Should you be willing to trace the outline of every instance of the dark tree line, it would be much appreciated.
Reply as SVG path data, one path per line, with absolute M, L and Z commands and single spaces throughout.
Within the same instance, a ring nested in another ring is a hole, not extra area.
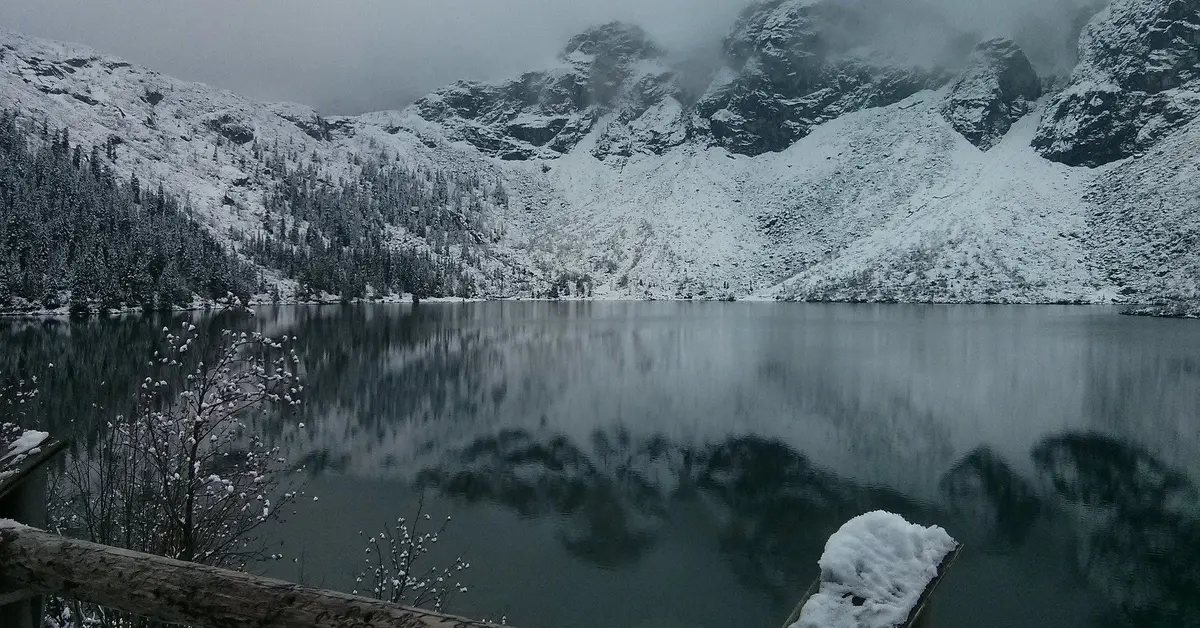
M 498 183 L 490 187 L 475 177 L 447 175 L 443 172 L 408 168 L 382 155 L 365 159 L 354 157 L 356 178 L 328 181 L 315 166 L 291 167 L 284 155 L 276 151 L 263 154 L 269 170 L 277 174 L 263 200 L 266 212 L 261 233 L 242 237 L 246 254 L 260 264 L 277 269 L 300 283 L 302 293 L 326 292 L 348 298 L 362 297 L 368 285 L 378 293 L 411 293 L 418 296 L 475 296 L 479 291 L 477 276 L 489 244 L 484 219 L 486 207 L 507 204 L 506 192 Z M 398 238 L 412 242 L 400 248 L 392 243 Z
M 307 166 L 291 149 L 256 144 L 241 160 L 257 160 L 262 168 L 252 168 L 264 188 L 262 229 L 230 233 L 235 249 L 229 249 L 193 220 L 191 208 L 160 185 L 147 190 L 136 175 L 119 181 L 112 168 L 117 140 L 90 147 L 72 144 L 68 129 L 54 130 L 7 110 L 0 113 L 0 310 L 54 308 L 69 304 L 74 311 L 124 307 L 159 309 L 190 302 L 194 297 L 219 298 L 231 292 L 243 297 L 266 288 L 258 272 L 265 267 L 298 282 L 300 299 L 323 292 L 353 299 L 368 294 L 411 293 L 417 296 L 478 296 L 485 288 L 528 289 L 529 272 L 484 268 L 499 234 L 488 225 L 484 216 L 509 202 L 501 183 L 401 163 L 398 157 L 351 155 L 343 176 L 332 181 L 316 155 Z
M 15 111 L 0 111 L 0 309 L 28 307 L 61 308 L 69 296 L 72 311 L 121 307 L 161 308 L 190 302 L 194 295 L 215 299 L 231 292 L 245 296 L 253 290 L 256 272 L 252 266 L 238 261 L 190 217 L 190 209 L 160 186 L 155 190 L 144 190 L 136 175 L 127 181 L 117 179 L 99 147 L 86 148 L 71 141 L 68 129 L 55 130 L 20 120 Z

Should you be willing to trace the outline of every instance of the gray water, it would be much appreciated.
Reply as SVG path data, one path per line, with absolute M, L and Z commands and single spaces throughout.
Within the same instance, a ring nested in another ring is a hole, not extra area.
M 966 547 L 934 599 L 932 626 L 1176 627 L 1200 624 L 1200 323 L 1130 318 L 1101 307 L 872 306 L 747 303 L 573 303 L 397 305 L 262 309 L 253 326 L 299 336 L 308 387 L 302 429 L 287 428 L 272 435 L 305 470 L 306 489 L 321 501 L 301 503 L 291 519 L 273 532 L 286 558 L 265 567 L 268 574 L 350 590 L 365 558 L 362 536 L 422 506 L 437 519 L 454 516 L 432 557 L 444 562 L 463 552 L 472 565 L 450 610 L 527 627 L 778 627 L 815 576 L 824 540 L 847 518 L 878 507 L 945 528 Z M 0 323 L 0 370 L 42 373 L 48 420 L 87 424 L 122 408 L 160 319 L 129 318 L 79 323 Z M 248 324 L 217 316 L 188 315 L 210 327 Z

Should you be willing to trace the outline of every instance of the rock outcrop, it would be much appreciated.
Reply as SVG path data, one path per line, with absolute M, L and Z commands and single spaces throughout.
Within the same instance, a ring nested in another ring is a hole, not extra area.
M 1054 98 L 1046 110 L 1033 145 L 1044 157 L 1071 165 L 1096 166 L 1141 153 L 1164 136 L 1200 115 L 1200 0 L 1116 0 L 1089 22 L 1080 39 L 1080 59 L 1066 89 Z
M 522 160 L 538 157 L 554 157 L 569 151 L 609 115 L 625 129 L 614 129 L 596 151 L 632 152 L 635 137 L 654 147 L 684 141 L 681 135 L 658 131 L 662 124 L 636 124 L 646 113 L 656 119 L 664 116 L 663 103 L 675 96 L 674 75 L 662 61 L 663 51 L 637 26 L 615 22 L 588 30 L 572 38 L 560 54 L 558 67 L 524 74 L 517 79 L 497 84 L 462 81 L 415 102 L 414 109 L 423 119 L 438 123 L 450 131 L 453 138 L 464 140 L 489 155 L 508 160 Z
M 897 11 L 887 3 L 874 0 L 831 1 L 795 0 L 769 0 L 746 7 L 723 44 L 729 65 L 697 103 L 695 125 L 718 145 L 736 153 L 752 155 L 783 150 L 821 124 L 851 111 L 895 103 L 923 89 L 940 87 L 950 79 L 950 74 L 937 66 L 936 59 L 914 59 L 900 51 L 887 49 L 871 25 L 891 20 L 919 20 L 921 16 Z
M 1034 103 L 1041 94 L 1041 81 L 1026 56 L 1015 43 L 1007 39 L 993 39 L 981 43 L 977 46 L 968 67 L 954 83 L 942 108 L 942 113 L 955 129 L 974 145 L 984 150 L 991 148 L 1008 132 L 1014 122 L 1030 112 Z

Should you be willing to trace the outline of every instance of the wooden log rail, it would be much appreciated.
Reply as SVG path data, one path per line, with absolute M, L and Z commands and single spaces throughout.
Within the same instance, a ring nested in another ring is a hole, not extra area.
M 298 585 L 294 583 L 179 561 L 68 538 L 9 521 L 0 521 L 0 580 L 31 592 L 88 602 L 160 621 L 215 628 L 489 628 L 492 624 L 426 611 L 353 595 Z

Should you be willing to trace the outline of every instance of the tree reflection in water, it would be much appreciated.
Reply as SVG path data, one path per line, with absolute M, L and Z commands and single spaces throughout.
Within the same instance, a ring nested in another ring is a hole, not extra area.
M 450 465 L 421 472 L 418 481 L 421 485 L 438 487 L 447 494 L 473 501 L 487 501 L 501 504 L 526 517 L 556 515 L 564 517 L 566 524 L 560 532 L 560 539 L 572 554 L 601 566 L 615 567 L 637 561 L 654 543 L 656 523 L 664 516 L 664 496 L 659 486 L 653 484 L 635 467 L 634 456 L 648 455 L 652 459 L 657 457 L 643 446 L 629 453 L 627 459 L 600 466 L 580 449 L 561 436 L 537 439 L 526 430 L 511 430 L 480 438 L 456 454 Z M 626 437 L 621 441 L 627 448 L 629 444 Z
M 958 539 L 984 551 L 1007 553 L 1022 544 L 1041 513 L 1041 500 L 1030 483 L 1020 476 L 990 448 L 980 447 L 969 453 L 952 467 L 940 480 L 939 489 L 946 504 L 954 515 L 968 522 L 967 532 L 958 532 L 959 537 L 972 533 L 972 538 Z
M 253 322 L 191 313 L 71 323 L 7 323 L 0 328 L 0 374 L 39 379 L 46 394 L 37 403 L 46 428 L 87 443 L 93 426 L 127 410 L 158 329 L 188 321 L 213 329 L 256 326 L 266 333 L 299 335 L 306 380 L 303 432 L 266 428 L 314 476 L 341 476 L 352 490 L 363 477 L 407 480 L 420 468 L 419 483 L 457 499 L 485 502 L 556 525 L 557 541 L 580 562 L 613 570 L 672 563 L 681 550 L 705 566 L 716 551 L 743 583 L 790 606 L 812 578 L 825 539 L 841 522 L 867 509 L 884 508 L 952 530 L 969 548 L 954 575 L 1008 603 L 1042 608 L 1064 594 L 1081 594 L 1100 619 L 1080 617 L 1076 626 L 1200 626 L 1200 518 L 1194 469 L 1176 470 L 1195 448 L 1194 409 L 1200 393 L 1193 337 L 1172 327 L 1030 310 L 820 308 L 733 310 L 663 304 L 489 304 L 485 306 L 264 308 Z M 1049 425 L 1093 425 L 1138 442 L 1074 431 L 1042 438 Z M 1035 586 L 1050 590 L 1055 579 L 1071 581 L 1039 602 L 1021 597 Z M 543 528 L 529 525 L 521 543 L 542 543 Z M 878 488 L 830 471 L 834 468 L 893 487 Z M 976 447 L 981 439 L 995 445 L 977 447 L 950 462 L 956 446 Z M 963 391 L 983 371 L 990 386 Z M 1003 416 L 1025 416 L 1024 422 L 1000 423 Z

